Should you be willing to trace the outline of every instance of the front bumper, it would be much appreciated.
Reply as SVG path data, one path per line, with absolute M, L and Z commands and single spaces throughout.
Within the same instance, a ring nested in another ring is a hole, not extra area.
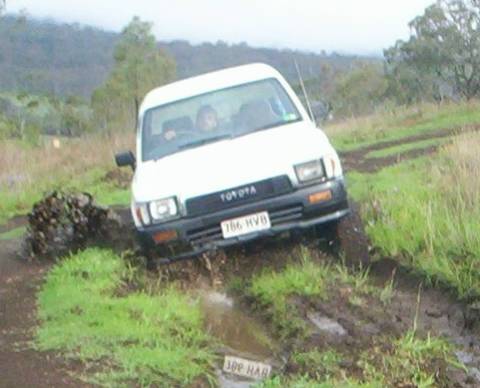
M 185 259 L 213 250 L 243 243 L 264 236 L 272 236 L 287 231 L 307 228 L 339 219 L 349 213 L 347 195 L 343 179 L 337 179 L 323 183 L 301 188 L 287 194 L 232 208 L 214 212 L 210 214 L 193 217 L 186 217 L 162 224 L 149 226 L 138 230 L 138 236 L 142 245 L 147 251 L 156 250 L 161 251 L 162 261 L 169 262 Z M 228 239 L 223 238 L 220 224 L 222 221 L 263 211 L 268 211 L 271 222 L 271 228 L 266 230 Z M 159 232 L 176 231 L 177 238 L 166 243 L 156 244 L 154 238 Z M 309 200 L 310 195 L 328 190 L 332 192 L 331 199 L 312 204 Z M 176 252 L 180 249 L 181 253 Z

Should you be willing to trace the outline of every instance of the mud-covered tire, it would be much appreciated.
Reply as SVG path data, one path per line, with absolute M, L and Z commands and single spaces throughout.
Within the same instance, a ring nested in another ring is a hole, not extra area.
M 369 249 L 369 242 L 364 230 L 362 221 L 358 212 L 354 207 L 350 214 L 340 219 L 318 227 L 317 234 L 327 243 L 327 249 L 335 255 L 345 259 L 347 264 L 353 266 L 366 268 L 370 264 Z

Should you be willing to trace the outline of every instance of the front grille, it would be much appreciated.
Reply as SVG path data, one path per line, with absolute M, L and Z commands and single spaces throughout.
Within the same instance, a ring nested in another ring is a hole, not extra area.
M 195 245 L 200 245 L 214 241 L 222 240 L 223 238 L 221 227 L 219 223 L 216 223 L 192 230 L 187 232 L 188 240 Z M 268 211 L 272 227 L 301 219 L 303 214 L 303 206 L 300 204 L 296 204 L 285 207 L 275 209 Z
M 291 192 L 293 189 L 289 177 L 285 175 L 257 182 L 255 182 L 241 186 L 189 199 L 186 202 L 187 216 L 197 216 L 207 214 L 257 201 Z

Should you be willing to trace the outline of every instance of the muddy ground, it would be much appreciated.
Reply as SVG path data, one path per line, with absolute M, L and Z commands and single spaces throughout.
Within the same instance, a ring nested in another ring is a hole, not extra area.
M 81 366 L 74 363 L 68 362 L 52 353 L 40 353 L 29 348 L 28 343 L 32 338 L 32 331 L 36 324 L 36 294 L 46 272 L 51 266 L 52 262 L 28 262 L 18 255 L 21 249 L 22 241 L 21 239 L 0 242 L 0 377 L 0 387 L 40 387 L 83 386 L 78 380 L 70 375 L 72 372 L 79 371 Z
M 352 290 L 347 287 L 339 289 L 329 300 L 301 299 L 290 301 L 295 305 L 300 316 L 312 330 L 309 336 L 300 340 L 295 338 L 279 340 L 267 315 L 254 307 L 248 299 L 227 292 L 227 284 L 233 276 L 246 280 L 266 268 L 283 268 L 302 243 L 315 252 L 314 259 L 321 262 L 334 262 L 338 259 L 335 249 L 314 237 L 307 235 L 284 239 L 259 241 L 238 249 L 232 249 L 194 261 L 179 263 L 158 269 L 154 276 L 180 281 L 187 291 L 200 295 L 206 318 L 206 329 L 222 341 L 223 347 L 217 350 L 222 354 L 235 355 L 271 363 L 278 372 L 289 373 L 297 371 L 300 367 L 288 357 L 292 349 L 318 349 L 332 347 L 351 354 L 342 367 L 355 372 L 357 352 L 375 347 L 377 339 L 384 335 L 398 336 L 416 325 L 420 334 L 430 332 L 434 335 L 443 335 L 458 346 L 457 358 L 469 368 L 467 372 L 443 365 L 442 375 L 447 386 L 480 386 L 480 349 L 478 319 L 478 311 L 459 302 L 445 290 L 427 287 L 422 280 L 389 258 L 381 258 L 372 264 L 369 276 L 372 283 L 381 289 L 394 278 L 395 290 L 389 304 L 384 304 L 370 295 L 361 295 L 362 303 L 356 305 L 349 302 Z M 0 242 L 0 387 L 48 387 L 87 386 L 75 377 L 83 368 L 79 362 L 67 361 L 54 353 L 33 351 L 29 343 L 36 324 L 35 295 L 47 271 L 53 265 L 52 261 L 27 261 L 21 253 L 22 238 Z M 368 241 L 363 232 L 361 221 L 357 213 L 345 226 L 343 248 L 347 257 L 365 259 L 368 254 Z M 363 171 L 372 171 L 397 162 L 398 157 L 372 161 L 365 158 L 367 152 L 401 144 L 400 142 L 388 142 L 348 153 L 344 157 L 347 168 Z M 244 386 L 249 383 L 221 374 L 219 365 L 219 383 L 223 386 Z M 1 233 L 26 224 L 26 217 L 18 217 L 0 227 Z M 128 232 L 130 227 L 128 209 L 118 209 Z M 430 148 L 409 153 L 408 158 L 435 151 Z M 423 135 L 401 140 L 405 143 L 425 139 Z M 451 131 L 443 131 L 427 137 L 452 135 Z
M 476 124 L 471 126 L 467 126 L 461 129 L 446 129 L 434 131 L 395 140 L 383 141 L 367 146 L 350 151 L 345 152 L 341 154 L 343 165 L 346 171 L 356 171 L 370 173 L 378 171 L 383 168 L 403 161 L 433 154 L 443 145 L 435 145 L 411 150 L 400 153 L 378 158 L 368 158 L 367 154 L 373 151 L 377 151 L 396 146 L 413 143 L 425 140 L 436 139 L 447 139 L 461 133 L 479 131 L 480 127 Z

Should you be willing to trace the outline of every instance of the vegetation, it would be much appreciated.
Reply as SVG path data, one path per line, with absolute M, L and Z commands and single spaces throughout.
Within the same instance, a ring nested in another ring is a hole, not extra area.
M 351 377 L 352 371 L 342 367 L 342 360 L 350 355 L 332 350 L 321 352 L 316 350 L 308 352 L 294 354 L 293 358 L 301 372 L 285 377 L 276 376 L 262 383 L 260 387 L 289 387 L 293 388 L 314 387 L 375 388 L 390 386 L 402 386 L 433 387 L 438 386 L 433 365 L 441 359 L 455 367 L 463 368 L 452 359 L 452 348 L 444 339 L 428 337 L 424 339 L 419 338 L 415 331 L 411 330 L 396 340 L 383 337 L 375 340 L 375 345 L 362 353 L 357 365 L 361 368 L 361 376 Z
M 70 97 L 63 101 L 54 97 L 39 96 L 23 93 L 14 94 L 10 93 L 0 94 L 0 140 L 17 139 L 32 145 L 40 145 L 42 135 L 61 135 L 71 137 L 93 132 L 92 112 L 90 106 L 80 98 Z
M 151 31 L 152 23 L 143 22 L 137 17 L 135 17 L 123 31 L 114 51 L 115 64 L 110 75 L 102 87 L 98 88 L 93 94 L 92 101 L 98 123 L 102 129 L 115 127 L 135 129 L 138 112 L 141 101 L 146 93 L 152 89 L 173 80 L 175 75 L 175 61 L 157 48 L 155 38 Z
M 334 288 L 336 293 L 340 287 L 347 286 L 355 290 L 355 293 L 350 301 L 351 304 L 362 304 L 361 296 L 375 292 L 368 282 L 367 271 L 352 272 L 343 264 L 331 265 L 313 260 L 310 250 L 303 248 L 296 256 L 295 261 L 280 272 L 272 271 L 267 271 L 253 276 L 247 287 L 246 294 L 253 298 L 258 306 L 269 315 L 282 336 L 290 336 L 294 334 L 305 334 L 307 329 L 303 320 L 299 318 L 297 307 L 293 301 L 297 296 L 327 299 Z
M 333 108 L 336 116 L 347 117 L 359 115 L 373 112 L 377 106 L 381 104 L 385 98 L 387 87 L 387 81 L 384 76 L 381 64 L 365 63 L 358 63 L 353 69 L 348 72 L 339 75 L 335 80 L 334 89 L 332 99 Z
M 200 378 L 210 380 L 214 357 L 210 346 L 211 340 L 203 330 L 201 313 L 197 304 L 172 286 L 166 289 L 151 287 L 124 295 L 123 290 L 146 282 L 137 271 L 131 267 L 120 257 L 107 250 L 89 249 L 57 264 L 49 273 L 38 297 L 39 316 L 41 323 L 37 330 L 35 342 L 37 349 L 59 351 L 67 357 L 83 361 L 93 372 L 84 377 L 89 382 L 115 386 L 129 382 L 143 386 L 176 384 L 187 385 Z
M 480 137 L 477 132 L 467 132 L 448 138 L 449 144 L 443 146 L 435 156 L 421 158 L 386 167 L 373 174 L 349 172 L 350 193 L 362 206 L 367 232 L 373 243 L 385 255 L 396 257 L 413 268 L 421 272 L 432 282 L 439 282 L 454 288 L 461 298 L 478 297 L 480 290 L 480 242 L 477 231 L 480 226 L 478 210 L 478 177 L 479 161 L 476 150 L 480 143 Z M 349 143 L 347 149 L 376 143 L 373 139 L 401 139 L 415 130 L 419 133 L 420 129 L 427 131 L 442 127 L 439 123 L 455 122 L 465 124 L 468 120 L 477 121 L 476 112 L 470 107 L 477 106 L 475 102 L 456 106 L 449 105 L 435 113 L 423 108 L 418 109 L 421 121 L 410 126 L 402 125 L 403 120 L 411 123 L 409 115 L 377 115 L 360 121 L 349 129 L 353 133 L 362 133 L 363 138 L 369 140 L 355 144 Z M 408 140 L 392 148 L 382 148 L 366 154 L 367 157 L 384 156 L 396 152 L 425 147 L 438 139 L 419 141 Z M 348 139 L 348 130 L 346 125 L 331 131 L 337 142 Z M 377 127 L 383 128 L 381 137 L 377 133 Z
M 77 139 L 64 138 L 60 139 L 45 138 L 42 146 L 33 146 L 14 140 L 1 141 L 0 149 L 0 222 L 18 214 L 25 214 L 30 210 L 33 203 L 39 200 L 44 193 L 58 188 L 92 192 L 99 202 L 106 205 L 117 204 L 128 204 L 130 196 L 128 188 L 129 184 L 129 177 L 127 170 L 121 172 L 113 168 L 114 164 L 113 155 L 120 149 L 132 149 L 134 133 L 105 136 L 106 135 L 93 135 Z M 123 177 L 121 183 L 107 177 L 107 172 L 114 170 L 114 174 Z
M 108 74 L 113 64 L 113 50 L 118 34 L 106 32 L 90 27 L 82 27 L 77 24 L 69 25 L 59 25 L 51 21 L 37 21 L 22 15 L 15 17 L 7 15 L 0 19 L 0 74 L 0 90 L 12 92 L 25 92 L 30 94 L 51 95 L 66 97 L 70 95 L 79 95 L 85 98 L 89 97 L 94 88 L 101 84 Z
M 388 303 L 393 294 L 393 280 L 381 289 L 370 284 L 367 271 L 355 272 L 340 264 L 330 265 L 313 259 L 308 251 L 304 249 L 300 254 L 300 260 L 277 272 L 267 272 L 253 277 L 247 289 L 247 293 L 272 320 L 284 338 L 295 338 L 295 342 L 286 373 L 263 382 L 260 387 L 330 387 L 334 386 L 349 387 L 418 386 L 425 387 L 436 386 L 439 382 L 437 372 L 439 362 L 457 368 L 464 368 L 455 359 L 452 346 L 442 339 L 430 335 L 422 336 L 417 332 L 415 322 L 411 329 L 399 336 L 389 333 L 363 340 L 357 338 L 358 343 L 349 350 L 335 346 L 329 348 L 312 346 L 313 337 L 309 337 L 310 333 L 307 322 L 302 317 L 306 308 L 322 301 L 343 305 L 338 295 L 347 295 L 352 309 L 365 304 L 362 299 L 371 298 L 368 303 L 370 309 L 375 309 L 373 300 L 378 299 L 383 304 Z M 341 315 L 346 317 L 347 313 Z
M 480 122 L 480 101 L 472 100 L 468 102 L 458 103 L 433 104 L 427 103 L 411 107 L 397 107 L 366 116 L 349 118 L 350 119 L 328 125 L 325 129 L 338 151 L 347 151 L 361 148 L 387 141 L 398 141 L 412 136 L 427 135 L 435 136 L 435 132 L 444 130 L 461 131 Z
M 0 34 L 3 38 L 0 43 L 0 90 L 13 91 L 24 91 L 34 94 L 52 94 L 59 96 L 79 95 L 89 99 L 94 90 L 107 79 L 114 65 L 114 48 L 120 38 L 119 34 L 76 24 L 57 24 L 51 21 L 40 21 L 21 15 L 16 17 L 7 15 L 0 19 Z M 334 71 L 346 71 L 357 57 L 324 52 L 319 54 L 290 50 L 280 50 L 269 48 L 253 48 L 245 43 L 231 44 L 222 41 L 193 45 L 186 41 L 177 40 L 170 42 L 158 42 L 158 46 L 176 60 L 178 78 L 184 78 L 231 66 L 255 62 L 263 62 L 273 65 L 293 83 L 298 83 L 298 77 L 292 57 L 297 60 L 305 79 L 314 79 L 319 76 L 328 81 L 328 74 L 322 70 L 327 66 Z M 377 58 L 369 58 L 370 61 L 379 62 Z
M 428 278 L 441 281 L 455 288 L 462 298 L 480 294 L 480 272 L 479 268 L 480 244 L 477 231 L 479 227 L 477 180 L 478 158 L 468 150 L 480 143 L 479 135 L 465 135 L 456 139 L 453 145 L 446 147 L 445 151 L 432 161 L 423 160 L 401 164 L 384 170 L 372 176 L 362 177 L 368 189 L 366 210 L 367 230 L 375 245 L 386 254 L 402 258 L 426 274 Z
M 133 131 L 139 104 L 147 90 L 175 79 L 175 66 L 180 77 L 236 64 L 260 60 L 275 65 L 291 79 L 296 79 L 292 55 L 307 72 L 303 76 L 310 94 L 338 116 L 349 119 L 329 124 L 326 129 L 337 150 L 363 155 L 364 162 L 443 144 L 437 153 L 382 168 L 377 173 L 348 172 L 349 192 L 360 205 L 367 232 L 377 253 L 395 258 L 424 276 L 429 282 L 453 288 L 459 297 L 470 301 L 480 298 L 480 211 L 478 206 L 480 193 L 480 135 L 473 131 L 480 122 L 478 64 L 480 9 L 477 1 L 439 0 L 411 23 L 412 37 L 385 51 L 385 64 L 369 59 L 359 62 L 350 57 L 251 48 L 244 44 L 230 46 L 222 42 L 192 46 L 185 42 L 157 43 L 151 31 L 152 25 L 134 18 L 120 36 L 93 29 L 31 21 L 23 17 L 1 17 L 0 26 L 0 54 L 0 223 L 15 214 L 23 214 L 47 191 L 59 188 L 91 192 L 101 204 L 128 204 L 130 174 L 112 168 L 114 151 L 133 148 Z M 167 285 L 130 266 L 127 261 L 108 250 L 89 249 L 54 265 L 38 295 L 39 326 L 35 333 L 35 349 L 59 351 L 64 357 L 81 361 L 85 368 L 82 378 L 91 383 L 107 385 L 178 385 L 215 383 L 213 341 L 205 332 L 198 302 L 172 284 Z M 331 387 L 435 386 L 445 366 L 463 367 L 454 361 L 452 346 L 443 340 L 417 331 L 415 325 L 407 333 L 387 332 L 354 349 L 320 347 L 308 342 L 312 332 L 306 310 L 340 300 L 344 309 L 383 311 L 395 297 L 394 277 L 383 288 L 371 285 L 368 270 L 351 270 L 342 263 L 327 263 L 303 248 L 289 263 L 255 273 L 248 279 L 236 280 L 235 288 L 255 310 L 271 322 L 276 334 L 289 343 L 290 359 L 286 374 L 273 377 L 260 385 L 267 387 Z M 18 237 L 25 230 L 21 228 L 0 235 L 0 240 Z M 69 94 L 89 96 L 95 88 L 91 102 Z
M 480 33 L 478 26 L 480 19 L 480 4 L 474 0 L 436 0 L 438 1 L 426 9 L 424 14 L 415 18 L 410 24 L 411 36 L 408 41 L 398 41 L 395 46 L 385 51 L 386 62 L 388 66 L 388 73 L 394 89 L 399 98 L 407 102 L 425 98 L 440 100 L 454 96 L 460 96 L 470 99 L 479 95 L 480 91 L 480 60 L 478 53 L 480 46 Z

